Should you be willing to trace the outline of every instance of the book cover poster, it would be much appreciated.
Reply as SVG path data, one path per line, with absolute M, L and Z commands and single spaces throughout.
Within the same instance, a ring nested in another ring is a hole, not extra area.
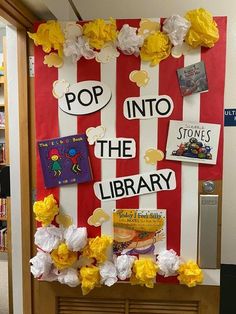
M 219 141 L 220 129 L 221 126 L 218 124 L 213 124 L 201 123 L 178 121 L 171 120 L 169 125 L 169 129 L 167 142 L 166 157 L 167 160 L 171 160 L 191 162 L 197 163 L 212 164 L 216 164 Z
M 166 249 L 166 210 L 130 209 L 116 209 L 113 213 L 113 230 L 114 234 L 113 249 L 113 254 L 148 255 L 156 255 L 161 251 Z
M 179 83 L 180 89 L 182 96 L 185 96 L 190 95 L 194 93 L 204 92 L 208 91 L 208 82 L 205 67 L 205 65 L 203 61 L 197 63 L 178 69 L 177 72 Z
M 92 180 L 92 176 L 89 157 L 88 153 L 87 138 L 85 134 L 77 135 L 63 137 L 41 141 L 38 142 L 38 146 L 44 180 L 45 186 L 47 188 L 55 187 L 57 186 L 75 183 L 80 183 L 87 182 Z

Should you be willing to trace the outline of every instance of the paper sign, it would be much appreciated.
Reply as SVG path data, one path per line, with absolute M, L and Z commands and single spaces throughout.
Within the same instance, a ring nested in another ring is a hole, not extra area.
M 123 105 L 124 116 L 128 119 L 130 120 L 135 119 L 140 119 L 161 118 L 165 118 L 170 116 L 174 108 L 172 99 L 169 96 L 165 95 L 158 96 L 154 95 L 150 95 L 148 96 L 134 97 L 126 98 Z
M 225 109 L 224 112 L 224 125 L 227 126 L 236 126 L 236 109 Z
M 212 164 L 216 164 L 218 147 L 219 142 L 220 128 L 221 126 L 217 124 L 211 124 L 190 122 L 178 121 L 170 121 L 167 145 L 166 155 L 166 159 L 173 160 L 190 162 L 199 163 Z
M 134 139 L 130 138 L 113 138 L 111 139 L 100 139 L 96 141 L 95 146 L 95 155 L 97 158 L 116 159 L 125 159 L 134 158 L 136 154 L 136 145 Z
M 74 115 L 83 115 L 91 113 L 99 110 L 107 105 L 110 100 L 112 95 L 109 87 L 105 84 L 101 82 L 97 81 L 84 81 L 72 85 L 69 87 L 69 91 L 65 93 L 65 94 L 61 99 L 59 103 L 60 109 L 69 114 Z
M 160 191 L 171 190 L 176 189 L 176 183 L 175 172 L 170 169 L 162 169 L 162 170 L 131 176 L 117 178 L 100 182 L 96 182 L 94 185 L 94 191 L 96 196 L 99 200 L 106 201 L 115 200 L 123 198 L 130 197 L 137 195 L 152 193 Z

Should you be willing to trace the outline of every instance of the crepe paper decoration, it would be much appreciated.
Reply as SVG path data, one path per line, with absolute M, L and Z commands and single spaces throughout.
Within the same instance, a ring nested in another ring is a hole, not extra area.
M 102 263 L 106 261 L 107 259 L 107 251 L 109 247 L 112 243 L 113 242 L 111 237 L 103 235 L 101 237 L 91 238 L 88 240 L 88 244 L 87 245 L 83 250 L 83 256 L 85 256 L 91 258 L 95 258 L 98 263 Z
M 104 201 L 117 200 L 123 198 L 152 193 L 161 191 L 170 190 L 175 190 L 176 186 L 175 172 L 170 169 L 160 169 L 162 170 L 152 172 L 135 175 L 134 176 L 120 177 L 94 183 L 94 191 L 96 196 L 99 200 Z
M 32 275 L 33 273 L 34 278 L 40 278 L 42 275 L 47 276 L 49 273 L 51 269 L 52 264 L 52 260 L 50 254 L 44 252 L 40 250 L 38 250 L 37 255 L 30 259 L 30 264 L 31 264 L 30 268 Z
M 146 96 L 134 97 L 130 97 L 125 99 L 123 105 L 123 109 L 124 115 L 128 120 L 137 119 L 163 118 L 169 117 L 172 113 L 174 106 L 171 97 L 164 95 L 156 96 L 158 95 L 144 95 Z
M 50 282 L 58 281 L 58 271 L 54 266 L 52 263 L 50 271 L 46 274 L 43 274 L 40 278 L 39 280 L 41 281 L 45 281 Z
M 54 81 L 53 86 L 53 90 L 52 92 L 54 97 L 58 99 L 62 98 L 67 91 L 68 93 L 69 89 L 70 83 L 63 79 L 64 80 L 58 80 Z
M 148 288 L 153 288 L 154 286 L 154 280 L 156 276 L 158 270 L 158 266 L 156 264 L 152 259 L 148 258 L 141 258 L 143 259 L 136 260 L 134 261 L 133 272 L 130 281 L 132 286 L 133 285 L 138 285 L 145 286 Z
M 150 79 L 147 71 L 143 70 L 135 70 L 131 72 L 129 76 L 130 81 L 134 82 L 139 87 L 144 87 L 148 84 L 149 80 Z
M 73 220 L 72 219 L 69 215 L 61 213 L 58 213 L 60 214 L 56 216 L 56 222 L 58 225 L 64 227 L 62 228 L 67 228 L 73 224 Z
M 109 287 L 110 287 L 115 284 L 118 280 L 117 275 L 117 271 L 115 265 L 110 261 L 105 261 L 104 263 L 99 265 L 100 277 L 100 283 L 105 285 Z
M 80 255 L 78 260 L 76 264 L 76 265 L 78 268 L 82 268 L 84 266 L 90 266 L 94 264 L 95 262 L 96 261 L 92 258 L 89 258 L 85 256 L 81 255 Z
M 102 125 L 95 127 L 91 127 L 86 130 L 87 140 L 88 138 L 89 145 L 93 145 L 97 140 L 103 138 L 105 134 L 106 128 L 103 126 Z
M 151 148 L 147 150 L 146 150 L 144 158 L 147 164 L 154 165 L 156 165 L 158 161 L 160 161 L 164 159 L 164 154 L 161 150 L 152 148 Z
M 144 41 L 144 45 L 141 47 L 140 56 L 142 61 L 150 62 L 150 66 L 154 66 L 158 64 L 162 60 L 166 59 L 170 54 L 171 48 L 171 43 L 168 36 L 162 32 L 158 31 L 157 33 L 151 34 L 147 37 L 146 37 Z
M 58 51 L 58 54 L 61 58 L 63 55 L 63 46 L 65 39 L 64 34 L 62 30 L 59 22 L 52 20 L 51 20 L 44 23 L 40 24 L 38 28 L 36 33 L 32 33 L 28 32 L 29 37 L 34 40 L 34 44 L 37 46 L 41 45 L 44 52 L 46 53 L 50 53 L 52 49 Z
M 51 194 L 44 198 L 44 200 L 36 201 L 33 206 L 33 212 L 34 212 L 36 216 L 35 219 L 39 222 L 41 222 L 43 227 L 45 227 L 49 225 L 57 214 L 58 214 L 59 210 L 57 203 L 52 194 Z
M 45 252 L 46 252 L 50 253 L 52 250 L 57 248 L 62 241 L 63 239 L 63 233 L 62 229 L 58 228 L 54 226 L 49 226 L 51 227 L 47 227 L 41 228 L 43 227 L 38 228 L 34 236 L 35 240 L 35 245 Z
M 219 31 L 217 25 L 217 24 L 214 20 L 212 14 L 206 10 L 202 8 L 200 8 L 195 10 L 191 10 L 186 13 L 185 17 L 191 24 L 191 26 L 186 36 L 185 40 L 188 44 L 194 48 L 197 48 L 198 46 L 202 46 L 210 48 L 214 46 L 214 45 L 219 39 Z
M 81 286 L 83 295 L 86 295 L 92 290 L 96 287 L 99 287 L 100 285 L 100 277 L 99 268 L 93 265 L 89 266 L 80 268 L 80 274 Z
M 189 287 L 194 287 L 198 284 L 201 284 L 203 280 L 203 275 L 202 271 L 199 267 L 195 262 L 190 260 L 190 261 L 187 262 L 180 265 L 178 272 L 179 276 L 177 278 L 181 284 L 184 284 L 188 286 Z
M 137 35 L 137 28 L 133 27 L 131 27 L 127 24 L 124 24 L 120 30 L 117 39 L 117 46 L 124 54 L 129 55 L 135 54 L 133 55 L 138 56 L 139 56 L 140 50 L 140 48 L 143 44 L 144 39 L 142 35 Z
M 96 53 L 96 57 L 95 57 L 97 62 L 103 63 L 107 63 L 111 61 L 111 60 L 116 58 L 119 57 L 120 53 L 119 52 L 116 48 L 114 44 L 108 43 L 110 44 L 105 44 L 104 47 L 102 47 L 100 51 Z
M 64 31 L 65 39 L 68 40 L 76 40 L 77 38 L 82 36 L 83 32 L 83 30 L 82 26 L 75 22 L 67 22 L 64 26 Z
M 134 262 L 137 258 L 138 257 L 134 256 L 123 254 L 125 255 L 114 256 L 114 263 L 117 271 L 117 275 L 120 280 L 125 280 L 131 277 L 132 273 L 132 269 Z
M 103 223 L 110 220 L 110 216 L 101 208 L 96 208 L 93 212 L 93 214 L 89 217 L 87 222 L 88 222 L 89 225 L 97 227 L 101 226 Z
M 61 284 L 65 284 L 69 286 L 70 287 L 76 287 L 80 284 L 80 280 L 79 279 L 77 270 L 72 268 L 69 268 L 59 272 L 58 276 L 58 280 Z
M 178 15 L 172 15 L 172 16 L 166 19 L 165 20 L 163 24 L 163 32 L 167 33 L 168 36 L 171 42 L 174 46 L 177 46 L 182 45 L 182 44 L 189 29 L 191 25 L 191 23 L 189 21 L 182 17 Z
M 94 153 L 97 158 L 106 159 L 126 159 L 135 158 L 136 154 L 136 144 L 134 139 L 130 138 L 112 138 L 108 139 L 100 139 L 96 141 Z
M 65 242 L 69 250 L 76 252 L 80 251 L 86 246 L 87 242 L 87 231 L 86 227 L 82 227 L 78 228 L 74 225 L 70 225 L 68 229 L 65 230 L 64 235 Z
M 84 24 L 83 27 L 83 34 L 89 41 L 90 46 L 98 50 L 102 48 L 106 43 L 111 42 L 115 42 L 117 35 L 116 21 L 114 19 L 110 18 L 111 19 L 107 22 L 102 19 L 97 19 L 93 21 Z
M 57 53 L 53 52 L 52 51 L 49 55 L 45 55 L 44 57 L 44 61 L 43 63 L 49 67 L 53 67 L 58 68 L 62 67 L 64 62 L 62 57 L 60 57 Z
M 92 49 L 91 49 L 87 40 L 83 37 L 79 37 L 75 39 L 67 39 L 64 44 L 64 54 L 66 57 L 70 57 L 71 55 L 73 63 L 75 63 L 81 59 L 81 57 L 83 57 L 88 60 L 95 58 L 96 54 L 96 52 Z
M 69 114 L 74 115 L 86 115 L 97 111 L 101 109 L 106 106 L 109 102 L 112 96 L 111 89 L 105 84 L 99 81 L 93 81 L 87 80 L 89 81 L 82 81 L 69 86 L 69 90 L 61 99 L 59 103 L 60 109 Z
M 156 22 L 157 21 L 152 21 L 149 19 L 141 19 L 140 24 L 140 26 L 138 30 L 138 35 L 145 37 L 149 36 L 150 34 L 154 34 L 156 32 L 160 30 L 160 23 Z
M 183 42 L 183 44 L 181 45 L 175 46 L 171 49 L 171 53 L 172 57 L 176 58 L 180 58 L 183 54 L 185 56 L 189 54 L 193 49 L 192 47 L 187 44 L 188 43 Z
M 216 164 L 219 143 L 219 139 L 221 124 L 193 123 L 195 122 L 177 121 L 171 120 L 169 126 L 168 139 L 167 137 L 166 160 L 171 160 L 188 162 L 208 164 Z
M 77 252 L 73 252 L 69 250 L 68 246 L 64 243 L 61 243 L 58 247 L 58 248 L 52 251 L 51 254 L 50 254 L 54 264 L 58 270 L 63 270 L 63 269 L 71 267 L 76 261 L 77 259 Z
M 171 250 L 165 250 L 161 251 L 157 257 L 158 273 L 164 277 L 175 276 L 177 275 L 177 272 L 180 266 L 180 259 L 179 257 L 174 250 L 170 249 Z

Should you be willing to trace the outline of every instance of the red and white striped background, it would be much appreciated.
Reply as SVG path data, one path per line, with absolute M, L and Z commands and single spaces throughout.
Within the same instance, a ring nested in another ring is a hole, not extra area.
M 121 53 L 117 59 L 105 64 L 98 63 L 94 60 L 81 59 L 77 64 L 73 64 L 70 58 L 66 58 L 63 67 L 59 69 L 49 68 L 43 64 L 44 53 L 40 47 L 35 47 L 35 92 L 36 122 L 36 140 L 42 140 L 62 136 L 84 133 L 88 127 L 102 125 L 106 126 L 106 138 L 113 137 L 127 137 L 135 139 L 137 150 L 136 158 L 127 160 L 99 160 L 94 155 L 94 146 L 90 146 L 89 150 L 93 172 L 95 182 L 110 178 L 134 175 L 139 173 L 152 171 L 154 167 L 146 165 L 143 157 L 146 150 L 151 147 L 156 147 L 165 152 L 169 120 L 181 120 L 222 124 L 217 162 L 217 166 L 192 164 L 163 160 L 157 164 L 157 169 L 168 168 L 172 169 L 176 172 L 177 188 L 172 191 L 168 191 L 122 199 L 117 201 L 102 202 L 97 199 L 93 191 L 93 183 L 63 186 L 59 188 L 45 189 L 38 152 L 37 153 L 37 199 L 41 199 L 50 193 L 54 194 L 63 210 L 73 217 L 74 223 L 80 226 L 87 226 L 90 237 L 102 234 L 112 234 L 112 219 L 103 224 L 101 228 L 90 226 L 86 223 L 88 218 L 96 208 L 101 207 L 111 216 L 113 208 L 155 208 L 167 210 L 167 249 L 173 249 L 186 259 L 190 258 L 196 260 L 197 254 L 198 189 L 198 180 L 222 180 L 224 87 L 226 44 L 226 17 L 215 17 L 220 31 L 220 39 L 213 49 L 197 49 L 189 55 L 175 60 L 172 56 L 161 62 L 159 66 L 151 67 L 134 56 L 127 56 Z M 100 111 L 84 116 L 75 116 L 69 115 L 60 110 L 58 106 L 58 100 L 53 97 L 52 92 L 53 81 L 64 78 L 71 84 L 86 80 L 97 80 L 105 83 L 112 89 L 112 99 L 109 104 Z M 174 107 L 172 115 L 168 118 L 141 120 L 127 120 L 123 114 L 123 101 L 128 97 L 153 94 L 168 95 L 173 99 Z M 178 68 L 194 63 L 201 60 L 205 62 L 209 85 L 209 93 L 197 94 L 183 98 L 180 93 L 176 73 Z M 139 88 L 129 80 L 130 71 L 144 69 L 149 73 L 150 81 L 146 87 Z M 140 19 L 135 20 L 117 20 L 118 30 L 127 22 L 130 26 L 139 27 Z M 175 279 L 161 279 L 166 282 L 175 282 Z

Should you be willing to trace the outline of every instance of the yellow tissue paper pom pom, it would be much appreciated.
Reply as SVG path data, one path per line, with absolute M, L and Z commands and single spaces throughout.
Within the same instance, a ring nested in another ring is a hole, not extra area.
M 63 243 L 59 245 L 59 247 L 51 252 L 51 257 L 53 261 L 53 262 L 57 268 L 58 269 L 60 270 L 71 267 L 76 261 L 77 259 L 77 252 L 74 252 L 70 251 L 65 243 Z
M 48 53 L 53 49 L 58 51 L 58 54 L 61 58 L 63 55 L 63 45 L 65 41 L 65 39 L 64 34 L 60 25 L 57 21 L 51 20 L 44 23 L 40 24 L 38 28 L 36 33 L 32 33 L 28 32 L 29 37 L 34 40 L 34 44 L 37 46 L 42 44 L 42 48 L 45 53 Z
M 170 54 L 171 50 L 171 43 L 168 36 L 160 31 L 158 31 L 153 34 L 150 34 L 145 40 L 140 52 L 141 60 L 146 61 L 150 61 L 152 67 L 156 65 L 162 60 L 167 58 Z
M 177 277 L 181 284 L 184 284 L 188 286 L 189 287 L 193 287 L 197 285 L 198 284 L 202 283 L 203 279 L 203 275 L 202 271 L 197 264 L 193 261 L 188 261 L 187 263 L 181 264 L 178 271 L 179 275 L 178 277 Z
M 117 36 L 117 31 L 116 22 L 114 19 L 110 19 L 110 23 L 106 22 L 102 19 L 97 19 L 95 20 L 90 22 L 83 25 L 83 35 L 88 38 L 90 46 L 97 49 L 101 49 L 107 42 L 114 42 Z
M 83 295 L 86 295 L 97 286 L 101 285 L 100 284 L 100 277 L 99 268 L 93 265 L 89 266 L 85 266 L 80 269 L 80 274 L 81 286 Z
M 89 258 L 94 258 L 96 259 L 98 263 L 102 263 L 106 261 L 107 259 L 107 250 L 108 246 L 112 244 L 113 241 L 112 241 L 111 237 L 103 235 L 101 237 L 91 238 L 89 240 L 87 245 L 84 249 L 83 252 L 83 256 L 85 256 Z
M 34 212 L 36 216 L 36 220 L 42 223 L 43 228 L 44 227 L 50 224 L 56 215 L 58 214 L 59 210 L 57 203 L 52 194 L 48 195 L 50 196 L 45 197 L 43 201 L 36 201 L 33 206 L 33 212 Z
M 152 259 L 144 258 L 143 259 L 135 260 L 133 267 L 133 272 L 130 280 L 132 285 L 144 285 L 149 288 L 153 288 L 154 286 L 154 279 L 156 278 L 157 270 L 158 272 L 158 267 L 155 262 Z
M 188 44 L 194 48 L 198 47 L 199 46 L 209 47 L 209 48 L 213 47 L 216 42 L 218 41 L 219 37 L 219 33 L 217 25 L 212 16 L 211 13 L 206 10 L 202 8 L 194 10 L 192 10 L 187 12 L 185 16 L 186 19 L 191 22 L 191 26 L 186 36 L 185 40 Z

